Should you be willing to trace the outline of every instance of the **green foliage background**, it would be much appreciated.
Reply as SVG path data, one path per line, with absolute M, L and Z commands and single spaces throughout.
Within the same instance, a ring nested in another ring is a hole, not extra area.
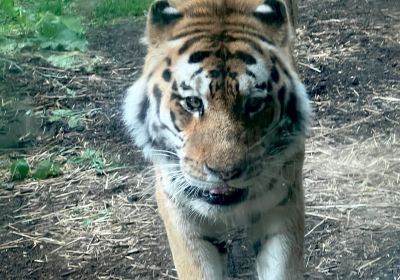
M 74 50 L 85 51 L 87 47 L 87 41 L 85 35 L 85 30 L 88 25 L 108 24 L 109 22 L 122 17 L 133 16 L 140 16 L 144 15 L 152 0 L 42 0 L 0 0 L 0 52 L 11 53 L 24 49 L 46 49 L 62 51 L 70 51 Z

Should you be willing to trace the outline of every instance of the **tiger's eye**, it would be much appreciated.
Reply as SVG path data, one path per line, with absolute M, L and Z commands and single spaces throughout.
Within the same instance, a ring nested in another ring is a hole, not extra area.
M 185 98 L 185 100 L 186 106 L 189 111 L 202 111 L 203 107 L 203 103 L 201 99 L 197 97 L 192 97 L 194 96 Z
M 251 98 L 250 98 L 246 101 L 245 110 L 246 113 L 252 115 L 259 113 L 265 106 L 265 98 L 255 97 Z

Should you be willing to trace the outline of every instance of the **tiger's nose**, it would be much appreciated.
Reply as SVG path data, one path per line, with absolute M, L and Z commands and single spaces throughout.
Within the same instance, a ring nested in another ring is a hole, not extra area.
M 231 180 L 239 178 L 242 174 L 243 173 L 243 169 L 239 166 L 234 166 L 218 167 L 210 166 L 209 164 L 205 163 L 204 167 L 207 174 L 213 175 L 225 181 Z

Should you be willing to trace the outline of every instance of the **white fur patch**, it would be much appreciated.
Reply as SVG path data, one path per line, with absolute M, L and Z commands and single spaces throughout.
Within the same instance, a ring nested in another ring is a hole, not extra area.
M 267 240 L 262 249 L 257 259 L 257 267 L 258 275 L 260 280 L 277 279 L 275 280 L 292 279 L 296 279 L 292 277 L 291 279 L 292 275 L 287 275 L 286 271 L 285 271 L 287 259 L 287 253 L 285 247 L 285 240 L 284 236 L 277 235 Z
M 261 57 L 256 57 L 257 59 L 257 63 L 253 65 L 247 66 L 248 70 L 252 71 L 256 76 L 255 80 L 251 78 L 246 74 L 245 73 L 241 74 L 238 78 L 239 86 L 240 93 L 243 95 L 251 95 L 254 93 L 249 89 L 254 89 L 254 88 L 256 84 L 260 84 L 264 82 L 266 82 L 265 77 L 268 77 L 270 73 L 269 72 L 265 66 L 263 61 Z M 267 93 L 268 92 L 265 92 L 265 97 Z
M 179 14 L 178 10 L 172 7 L 168 7 L 164 9 L 163 12 L 164 14 L 173 15 Z
M 312 109 L 305 87 L 298 79 L 298 77 L 297 77 L 293 80 L 295 80 L 295 88 L 296 88 L 295 92 L 297 96 L 298 100 L 298 108 L 300 112 L 300 113 L 304 119 L 304 125 L 303 129 L 306 134 L 308 134 L 309 128 L 310 130 L 312 115 Z
M 272 13 L 273 13 L 273 12 L 272 8 L 268 5 L 263 4 L 263 5 L 258 6 L 256 10 L 256 12 L 261 13 L 266 13 L 264 14 Z
M 123 105 L 123 119 L 128 129 L 131 136 L 134 140 L 137 146 L 142 146 L 146 145 L 149 141 L 147 133 L 147 125 L 141 123 L 138 119 L 138 115 L 141 109 L 142 102 L 146 94 L 146 78 L 142 77 L 134 83 L 128 90 L 125 98 L 125 102 Z M 143 151 L 146 157 L 149 157 L 148 149 L 144 148 Z

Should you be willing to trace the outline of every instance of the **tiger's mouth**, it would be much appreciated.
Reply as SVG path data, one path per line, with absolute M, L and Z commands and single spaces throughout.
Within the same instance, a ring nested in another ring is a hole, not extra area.
M 232 188 L 225 184 L 221 184 L 213 188 L 206 190 L 201 189 L 195 186 L 190 186 L 185 189 L 185 192 L 188 197 L 201 200 L 206 202 L 212 205 L 227 206 L 233 205 L 242 202 L 247 198 L 248 194 L 248 189 L 244 189 Z

